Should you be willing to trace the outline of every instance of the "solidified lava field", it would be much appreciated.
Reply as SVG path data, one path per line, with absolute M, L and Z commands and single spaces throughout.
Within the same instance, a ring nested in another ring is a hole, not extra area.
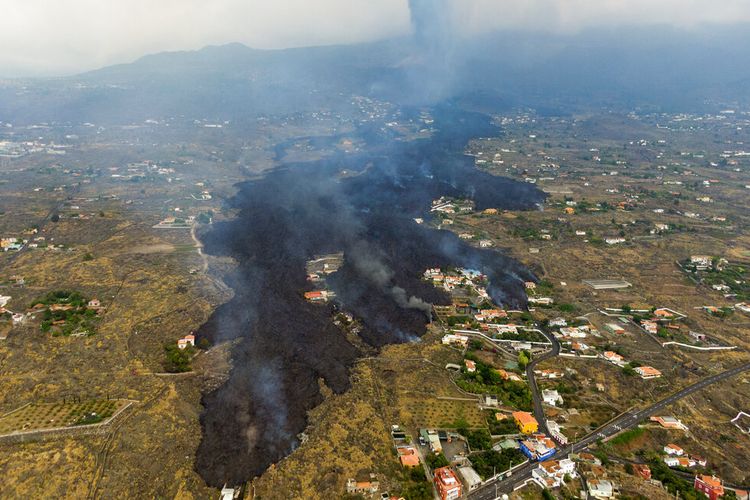
M 525 306 L 522 282 L 535 277 L 521 265 L 496 251 L 476 249 L 450 233 L 414 223 L 413 217 L 425 217 L 432 200 L 441 196 L 471 197 L 479 208 L 533 209 L 545 196 L 531 185 L 482 173 L 462 151 L 470 138 L 497 134 L 488 117 L 444 107 L 434 110 L 435 122 L 440 131 L 430 139 L 396 143 L 379 130 L 361 129 L 360 136 L 368 145 L 366 154 L 341 154 L 321 161 L 282 165 L 261 179 L 243 183 L 231 204 L 239 213 L 233 221 L 214 224 L 203 239 L 207 253 L 233 257 L 238 263 L 237 272 L 226 278 L 236 297 L 218 308 L 198 333 L 214 342 L 241 338 L 232 352 L 233 367 L 226 383 L 203 397 L 202 436 L 195 467 L 209 485 L 238 484 L 258 475 L 294 449 L 298 433 L 306 427 L 306 412 L 323 401 L 317 385 L 320 377 L 336 393 L 347 390 L 349 368 L 360 353 L 331 321 L 335 307 L 348 311 L 364 321 L 363 340 L 373 346 L 417 340 L 425 332 L 430 303 L 447 303 L 448 297 L 420 279 L 427 267 L 461 266 L 480 270 L 490 278 L 489 292 L 497 302 L 510 306 Z M 312 288 L 306 278 L 305 263 L 315 255 L 344 251 L 345 264 L 327 281 L 337 295 L 336 304 L 316 305 L 306 302 L 302 294 Z

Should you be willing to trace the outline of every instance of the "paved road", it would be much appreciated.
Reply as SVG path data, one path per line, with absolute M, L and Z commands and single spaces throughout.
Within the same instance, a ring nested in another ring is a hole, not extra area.
M 718 382 L 734 376 L 742 372 L 750 370 L 750 363 L 744 364 L 723 372 L 706 378 L 671 395 L 664 399 L 642 410 L 631 410 L 621 415 L 611 422 L 578 442 L 560 449 L 553 458 L 563 457 L 573 452 L 583 450 L 598 440 L 610 437 L 622 431 L 633 427 L 668 406 L 673 404 L 679 400 Z M 529 463 L 515 471 L 511 477 L 504 480 L 491 483 L 471 493 L 468 497 L 473 500 L 487 500 L 494 499 L 503 494 L 512 492 L 515 486 L 531 478 L 531 471 L 536 467 L 536 463 Z
M 543 406 L 543 402 L 534 374 L 534 370 L 537 364 L 543 361 L 559 355 L 561 346 L 558 340 L 552 335 L 540 330 L 536 330 L 543 334 L 552 344 L 552 349 L 540 355 L 537 355 L 526 367 L 526 373 L 532 396 L 533 408 L 533 412 L 536 419 L 539 424 L 539 428 L 540 432 L 548 433 Z

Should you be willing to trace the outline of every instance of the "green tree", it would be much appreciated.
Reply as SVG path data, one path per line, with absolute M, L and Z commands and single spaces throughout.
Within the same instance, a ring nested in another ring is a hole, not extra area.
M 181 373 L 191 371 L 191 363 L 193 352 L 194 352 L 191 346 L 181 349 L 174 344 L 168 344 L 164 346 L 166 357 L 164 365 L 165 371 L 172 373 Z
M 520 368 L 525 369 L 528 364 L 529 364 L 530 360 L 530 359 L 528 355 L 525 351 L 522 351 L 518 356 L 518 363 Z
M 434 470 L 443 467 L 450 465 L 447 459 L 443 453 L 430 453 L 425 459 L 430 469 Z

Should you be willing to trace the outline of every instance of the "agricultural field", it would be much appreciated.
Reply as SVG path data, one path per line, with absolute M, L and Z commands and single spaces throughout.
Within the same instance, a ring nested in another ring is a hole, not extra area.
M 79 403 L 69 402 L 39 404 L 30 403 L 0 417 L 0 435 L 77 426 L 82 426 L 106 422 L 117 413 L 133 403 L 125 400 L 93 400 Z

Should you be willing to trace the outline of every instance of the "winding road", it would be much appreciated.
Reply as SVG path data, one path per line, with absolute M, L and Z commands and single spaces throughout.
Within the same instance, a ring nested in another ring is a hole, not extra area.
M 540 431 L 548 434 L 545 415 L 544 416 L 543 402 L 536 379 L 535 380 L 534 371 L 536 365 L 543 361 L 559 355 L 561 347 L 559 342 L 554 336 L 540 330 L 536 330 L 545 336 L 552 345 L 552 349 L 540 355 L 537 355 L 526 367 L 526 374 L 532 396 L 533 408 L 534 415 L 539 425 Z

